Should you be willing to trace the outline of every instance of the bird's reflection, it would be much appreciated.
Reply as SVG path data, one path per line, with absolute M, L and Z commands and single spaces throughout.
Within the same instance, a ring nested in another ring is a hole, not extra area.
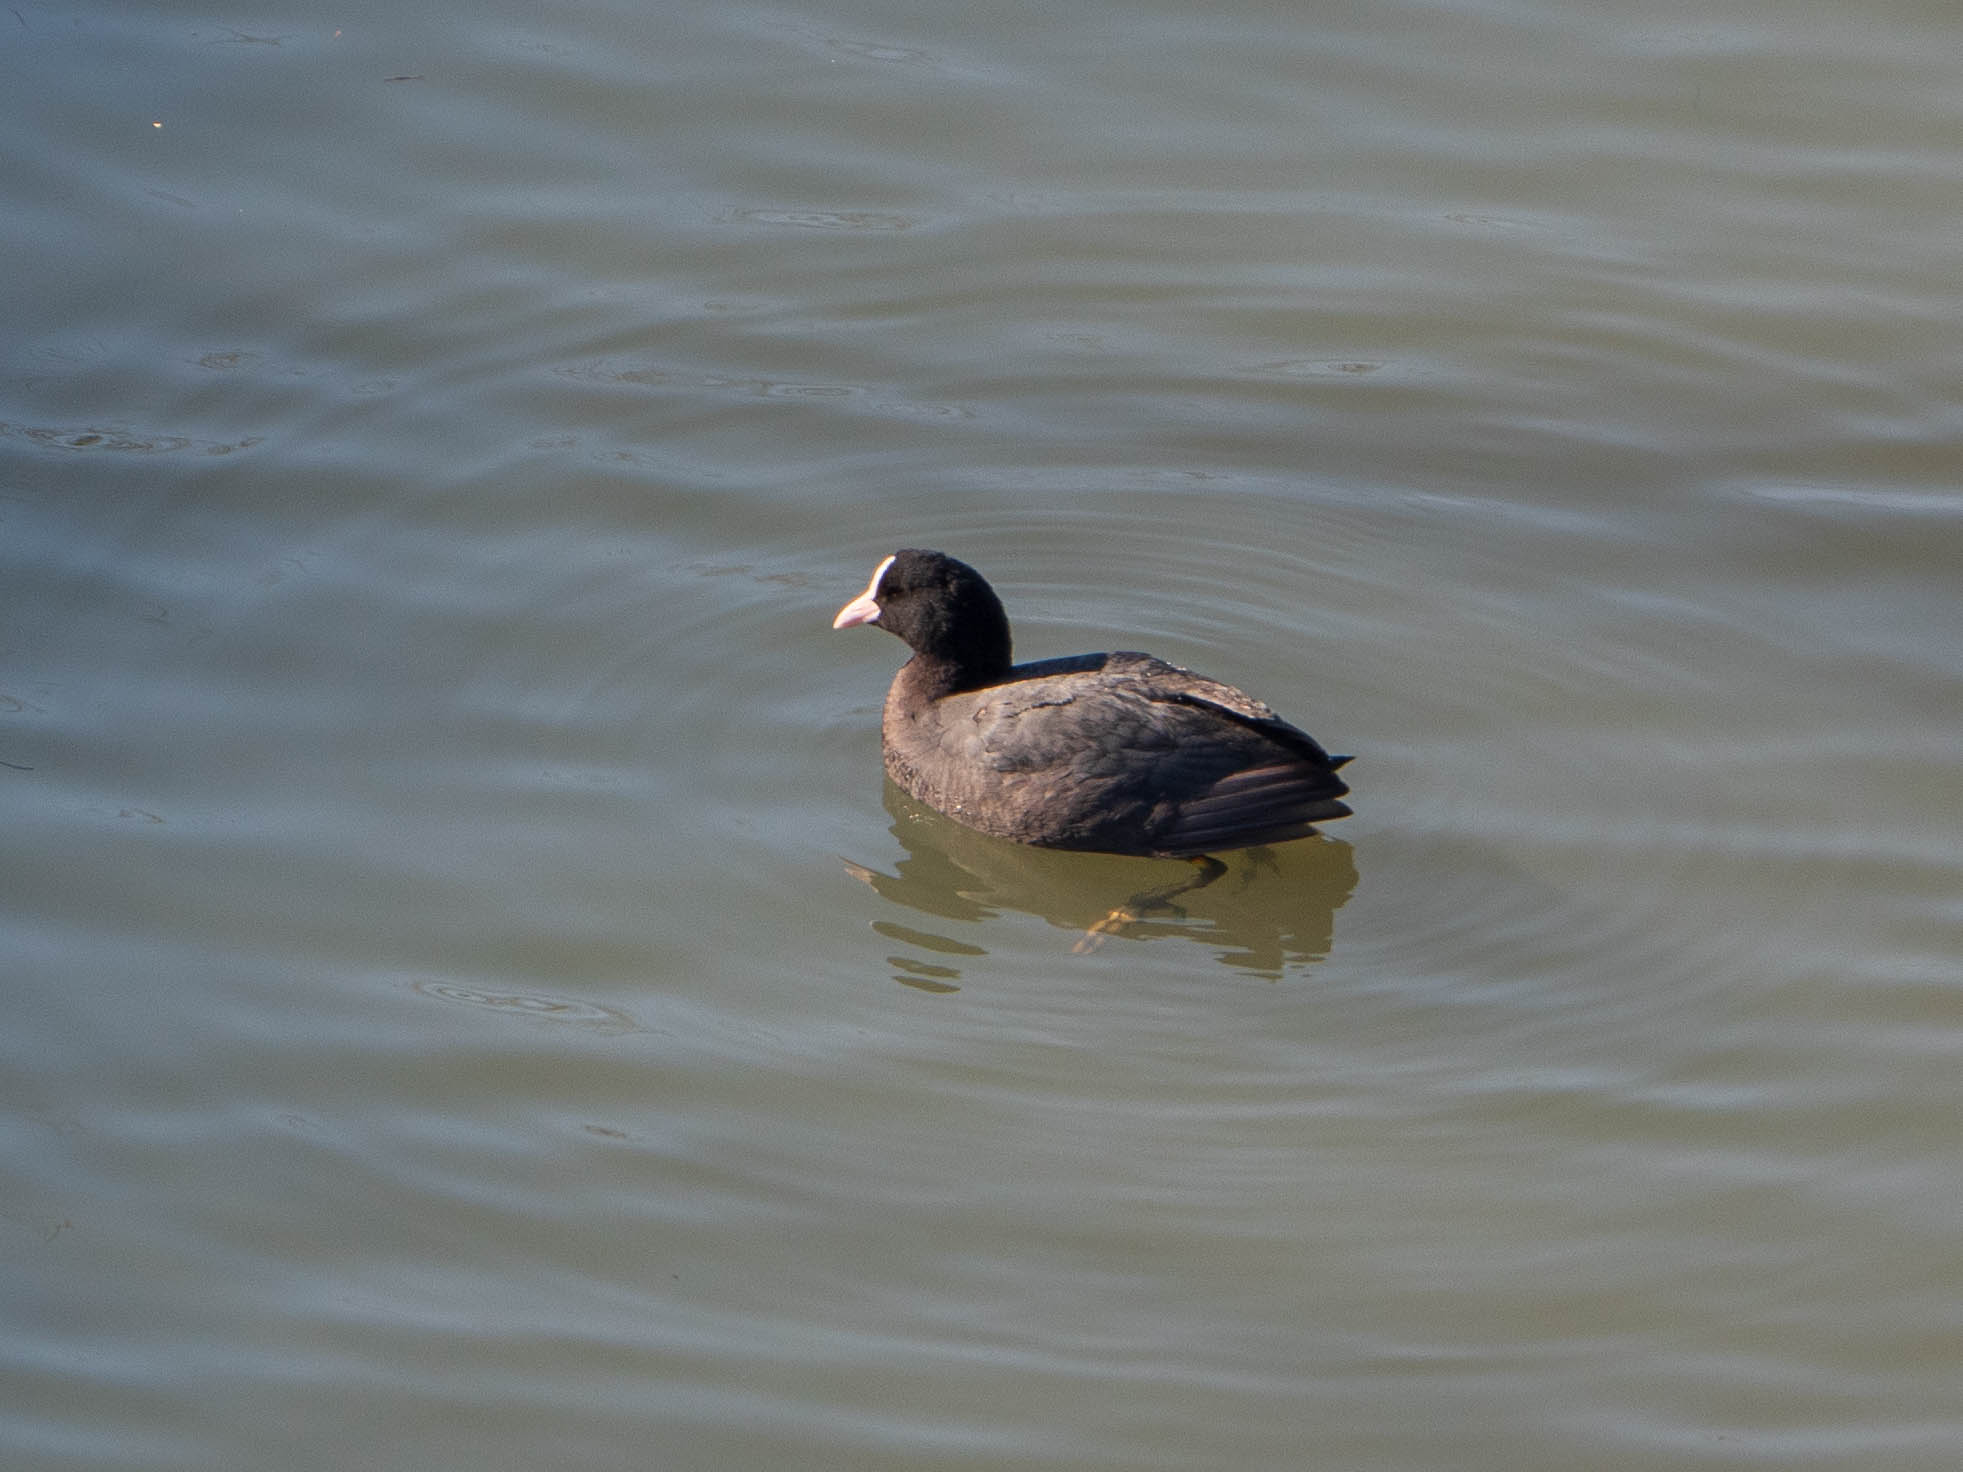
M 889 901 L 953 924 L 927 930 L 883 919 L 873 928 L 913 952 L 889 957 L 897 981 L 931 991 L 954 991 L 961 975 L 959 960 L 988 954 L 982 945 L 947 933 L 1010 909 L 1036 916 L 1070 935 L 1080 952 L 1109 936 L 1108 950 L 1132 942 L 1181 939 L 1211 948 L 1219 963 L 1271 979 L 1321 960 L 1331 949 L 1335 912 L 1349 899 L 1358 879 L 1349 843 L 1323 835 L 1271 849 L 1251 849 L 1222 856 L 1226 872 L 1207 879 L 1192 864 L 1033 848 L 979 834 L 935 813 L 888 780 L 883 799 L 904 854 L 890 874 L 846 859 L 848 869 Z

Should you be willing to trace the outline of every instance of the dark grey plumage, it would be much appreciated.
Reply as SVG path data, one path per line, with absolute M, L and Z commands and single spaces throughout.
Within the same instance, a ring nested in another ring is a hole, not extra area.
M 906 548 L 881 563 L 865 593 L 838 613 L 834 628 L 873 622 L 902 638 L 914 652 L 889 689 L 881 728 L 887 772 L 912 795 L 956 820 L 996 836 L 1048 847 L 1186 857 L 1307 836 L 1316 823 L 1347 816 L 1346 786 L 1335 770 L 1344 763 L 1260 701 L 1237 689 L 1137 652 L 1093 654 L 1012 666 L 1009 624 L 992 589 L 975 570 L 938 552 Z

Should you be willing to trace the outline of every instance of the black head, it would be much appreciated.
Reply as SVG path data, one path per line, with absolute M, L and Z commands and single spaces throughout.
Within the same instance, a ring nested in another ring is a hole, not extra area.
M 967 688 L 986 684 L 1000 677 L 1011 664 L 1011 637 L 1007 617 L 996 594 L 980 574 L 965 564 L 936 551 L 903 548 L 880 564 L 865 592 L 837 614 L 834 629 L 872 623 L 898 636 L 923 660 L 948 667 L 952 688 Z

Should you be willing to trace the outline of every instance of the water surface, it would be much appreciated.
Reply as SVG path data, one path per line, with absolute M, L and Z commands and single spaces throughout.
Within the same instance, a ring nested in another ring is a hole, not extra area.
M 1963 1145 L 1963 858 L 1959 256 L 1963 22 L 1938 5 L 1392 2 L 1319 15 L 1274 5 L 910 8 L 832 0 L 811 6 L 212 10 L 25 3 L 0 19 L 0 177 L 9 250 L 0 377 L 0 952 L 5 957 L 0 1458 L 11 1468 L 1933 1468 L 1963 1461 Z M 1027 851 L 975 837 L 881 788 L 876 722 L 899 645 L 826 626 L 887 551 L 940 545 L 997 582 L 1026 657 L 1135 646 L 1245 686 L 1356 759 L 1356 816 L 1303 843 L 1233 857 L 1226 876 L 1077 955 L 1084 928 L 1184 865 Z

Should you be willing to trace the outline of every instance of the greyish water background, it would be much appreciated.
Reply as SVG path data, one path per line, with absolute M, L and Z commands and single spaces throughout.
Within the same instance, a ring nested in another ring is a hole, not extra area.
M 1928 1468 L 1963 1467 L 1963 613 L 1963 17 L 1953 4 L 1531 0 L 1042 5 L 131 6 L 18 3 L 0 16 L 6 271 L 0 278 L 0 1069 L 0 1465 L 46 1469 Z M 881 797 L 876 710 L 900 647 L 826 624 L 887 550 L 924 542 L 995 576 L 1029 655 L 1135 645 L 1246 685 L 1357 757 L 1355 819 L 1264 857 L 1083 957 L 1077 929 L 1178 866 L 1005 849 Z

